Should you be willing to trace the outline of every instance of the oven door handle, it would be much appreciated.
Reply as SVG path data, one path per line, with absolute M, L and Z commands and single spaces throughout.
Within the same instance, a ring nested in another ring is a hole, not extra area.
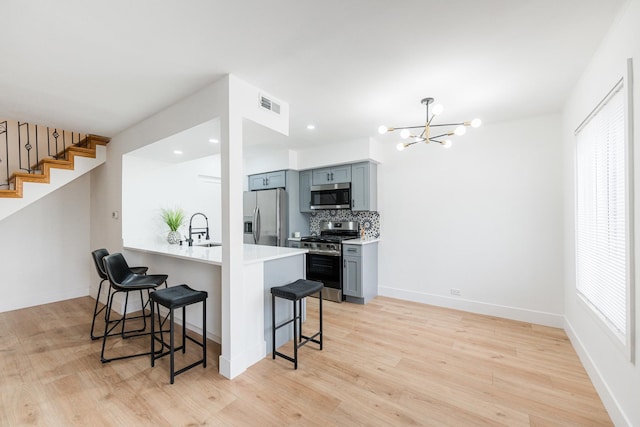
M 339 257 L 342 255 L 338 252 L 330 252 L 318 251 L 312 250 L 310 249 L 308 253 L 312 255 L 330 256 L 333 257 Z

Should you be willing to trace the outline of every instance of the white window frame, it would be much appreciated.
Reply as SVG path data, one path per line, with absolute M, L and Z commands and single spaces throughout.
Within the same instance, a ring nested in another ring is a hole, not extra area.
M 575 220 L 576 292 L 580 300 L 589 308 L 588 312 L 595 315 L 599 324 L 616 345 L 626 356 L 630 362 L 635 363 L 635 327 L 634 240 L 634 231 L 633 222 L 634 214 L 633 205 L 634 201 L 633 194 L 633 107 L 632 60 L 627 58 L 626 76 L 620 79 L 613 88 L 582 122 L 573 133 L 576 137 L 575 164 Z M 611 98 L 620 92 L 624 98 L 623 102 L 625 125 L 624 123 L 625 165 L 626 170 L 625 179 L 625 219 L 626 223 L 625 236 L 626 252 L 625 256 L 626 268 L 626 294 L 625 333 L 621 334 L 602 313 L 593 302 L 580 291 L 578 268 L 578 170 L 580 166 L 577 154 L 578 133 L 598 114 Z

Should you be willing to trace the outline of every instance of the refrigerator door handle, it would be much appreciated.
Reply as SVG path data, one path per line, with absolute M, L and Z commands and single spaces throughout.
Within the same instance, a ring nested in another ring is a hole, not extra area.
M 260 226 L 260 208 L 256 208 L 256 244 L 257 246 L 259 239 L 260 241 L 260 231 L 261 233 Z
M 254 245 L 257 241 L 257 236 L 256 238 L 257 232 L 257 207 L 255 207 L 253 213 L 253 219 L 252 221 L 253 225 L 252 232 L 252 236 L 254 240 Z

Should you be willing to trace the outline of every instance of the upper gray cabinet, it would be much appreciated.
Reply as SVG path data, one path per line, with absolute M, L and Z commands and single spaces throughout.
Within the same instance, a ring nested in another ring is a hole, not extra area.
M 352 211 L 373 211 L 377 210 L 377 165 L 369 162 L 362 162 L 351 165 L 352 174 L 351 179 L 351 183 Z
M 300 212 L 312 212 L 310 207 L 311 203 L 311 194 L 312 170 L 308 170 L 299 172 L 299 204 Z
M 277 171 L 253 175 L 249 175 L 249 190 L 251 191 L 286 187 L 286 171 L 282 170 L 281 171 Z
M 313 169 L 312 180 L 312 185 L 334 184 L 351 182 L 351 176 L 352 174 L 351 165 L 344 165 L 327 168 L 317 169 Z
M 335 183 L 351 183 L 351 211 L 373 211 L 377 210 L 377 164 L 369 162 L 358 163 L 333 167 L 301 171 L 299 174 L 300 208 L 300 212 L 313 212 L 310 208 L 311 198 L 311 186 Z

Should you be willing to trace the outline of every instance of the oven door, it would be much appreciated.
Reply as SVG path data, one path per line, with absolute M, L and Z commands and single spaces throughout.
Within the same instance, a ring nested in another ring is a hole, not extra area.
M 323 299 L 338 302 L 342 302 L 343 298 L 342 287 L 342 257 L 338 255 L 331 255 L 311 253 L 306 253 L 306 278 L 309 280 L 321 281 L 325 287 L 323 291 Z

